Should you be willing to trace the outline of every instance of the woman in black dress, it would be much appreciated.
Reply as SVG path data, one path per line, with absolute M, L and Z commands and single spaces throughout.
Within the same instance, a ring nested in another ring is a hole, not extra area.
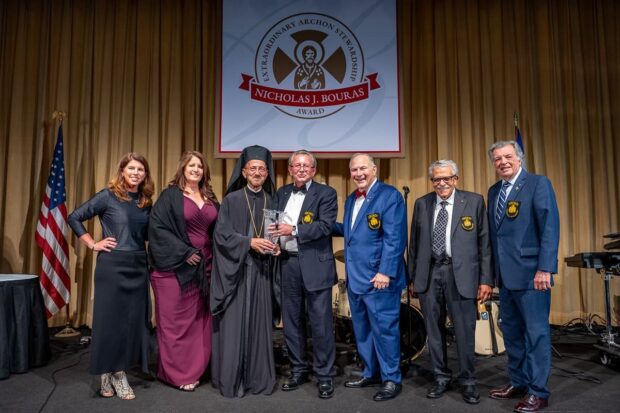
M 138 365 L 147 373 L 149 297 L 147 259 L 145 248 L 148 221 L 154 188 L 146 159 L 141 155 L 129 152 L 120 159 L 116 175 L 110 181 L 107 188 L 102 190 L 71 213 L 68 218 L 69 225 L 82 242 L 92 250 L 99 252 L 95 272 L 95 289 L 90 368 L 91 374 L 101 374 L 101 397 L 112 397 L 116 391 L 118 397 L 126 400 L 136 398 L 128 383 L 125 370 Z M 103 231 L 103 239 L 96 242 L 81 223 L 98 215 Z

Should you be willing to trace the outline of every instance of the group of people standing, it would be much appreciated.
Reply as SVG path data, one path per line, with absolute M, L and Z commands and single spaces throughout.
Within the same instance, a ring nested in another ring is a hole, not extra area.
M 91 352 L 90 373 L 101 375 L 100 396 L 133 399 L 135 395 L 127 379 L 125 370 L 138 366 L 143 372 L 148 373 L 149 328 L 151 315 L 149 284 L 154 290 L 159 352 L 157 374 L 160 379 L 182 390 L 191 391 L 197 386 L 211 359 L 212 319 L 208 304 L 210 277 L 212 266 L 212 241 L 219 205 L 211 187 L 209 170 L 202 153 L 189 151 L 182 154 L 176 174 L 153 206 L 154 187 L 147 160 L 141 155 L 129 152 L 120 160 L 116 174 L 104 189 L 72 212 L 68 218 L 68 223 L 80 240 L 92 250 L 99 252 L 95 272 L 95 292 Z M 104 238 L 96 243 L 81 222 L 99 216 Z M 148 239 L 148 254 L 145 246 Z
M 427 398 L 438 399 L 449 390 L 452 374 L 448 366 L 446 351 L 446 313 L 454 324 L 459 370 L 458 381 L 461 387 L 463 400 L 471 404 L 479 403 L 480 395 L 476 389 L 474 343 L 476 319 L 476 301 L 488 301 L 496 284 L 499 288 L 501 324 L 508 360 L 509 382 L 504 386 L 489 391 L 489 397 L 501 400 L 520 398 L 513 410 L 517 412 L 536 412 L 547 407 L 550 393 L 548 385 L 551 366 L 551 343 L 549 319 L 553 274 L 557 272 L 557 257 L 559 241 L 559 216 L 554 191 L 548 178 L 527 172 L 523 167 L 524 154 L 515 141 L 499 141 L 490 146 L 488 153 L 500 180 L 489 188 L 486 207 L 482 195 L 456 189 L 459 171 L 455 162 L 448 160 L 439 160 L 430 165 L 428 172 L 434 191 L 416 200 L 414 208 L 409 253 L 410 290 L 419 296 L 428 336 L 428 348 L 435 381 L 427 393 Z
M 135 398 L 124 371 L 137 365 L 147 372 L 148 327 L 150 318 L 149 277 L 154 291 L 159 351 L 157 378 L 184 391 L 194 391 L 210 362 L 212 384 L 226 397 L 240 397 L 247 393 L 271 394 L 277 386 L 272 339 L 275 302 L 280 307 L 291 370 L 280 386 L 283 391 L 294 391 L 315 376 L 320 399 L 333 397 L 336 352 L 333 326 L 332 287 L 337 281 L 332 242 L 334 236 L 344 237 L 344 255 L 348 298 L 359 357 L 363 363 L 362 377 L 344 381 L 345 388 L 380 387 L 372 399 L 379 401 L 392 399 L 402 391 L 399 313 L 402 291 L 408 284 L 410 294 L 419 296 L 427 332 L 430 361 L 435 380 L 426 397 L 439 398 L 449 389 L 452 376 L 446 357 L 446 314 L 454 323 L 459 365 L 458 381 L 465 401 L 475 405 L 481 398 L 476 389 L 474 350 L 476 302 L 488 300 L 496 283 L 500 288 L 501 319 L 508 358 L 509 384 L 489 392 L 491 399 L 521 398 L 514 410 L 533 413 L 548 405 L 551 343 L 548 323 L 552 274 L 557 272 L 559 217 L 553 189 L 548 178 L 528 173 L 522 166 L 524 155 L 514 141 L 501 141 L 490 147 L 489 156 L 501 180 L 489 189 L 487 207 L 481 195 L 456 189 L 459 168 L 452 160 L 433 161 L 428 170 L 434 191 L 416 200 L 411 224 L 408 269 L 404 258 L 407 241 L 407 215 L 403 198 L 397 189 L 377 179 L 377 167 L 371 155 L 359 153 L 350 157 L 350 177 L 357 189 L 346 198 L 343 222 L 337 222 L 337 195 L 335 189 L 313 180 L 318 165 L 314 154 L 303 149 L 290 155 L 287 169 L 293 181 L 276 192 L 272 156 L 268 149 L 255 145 L 242 150 L 220 206 L 211 187 L 209 170 L 203 155 L 192 150 L 182 155 L 177 173 L 152 207 L 153 184 L 146 159 L 131 152 L 120 161 L 117 174 L 105 188 L 71 214 L 68 222 L 81 241 L 98 254 L 95 275 L 95 301 L 90 371 L 101 376 L 101 396 Z M 99 215 L 105 237 L 96 243 L 81 222 Z M 265 225 L 264 210 L 281 210 L 283 218 L 277 224 Z M 312 362 L 307 359 L 308 326 L 312 337 Z

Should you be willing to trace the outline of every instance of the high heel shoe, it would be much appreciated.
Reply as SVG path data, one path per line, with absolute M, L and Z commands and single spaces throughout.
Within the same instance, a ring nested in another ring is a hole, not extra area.
M 124 371 L 119 371 L 111 375 L 111 382 L 116 392 L 117 396 L 123 400 L 130 400 L 135 398 L 135 395 L 127 380 L 126 375 Z
M 200 381 L 196 381 L 192 383 L 179 386 L 179 390 L 187 392 L 193 392 L 198 385 Z
M 101 375 L 101 385 L 100 394 L 101 396 L 106 398 L 113 397 L 114 395 L 114 391 L 111 382 L 111 373 L 106 373 Z

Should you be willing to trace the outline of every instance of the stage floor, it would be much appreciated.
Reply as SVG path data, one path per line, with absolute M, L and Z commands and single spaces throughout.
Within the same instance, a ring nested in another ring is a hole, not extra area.
M 343 386 L 345 376 L 341 374 L 335 378 L 336 392 L 331 400 L 318 399 L 315 383 L 307 383 L 294 392 L 277 391 L 271 396 L 248 395 L 241 399 L 225 399 L 207 381 L 191 393 L 179 391 L 151 378 L 130 374 L 129 379 L 136 394 L 136 400 L 124 401 L 117 398 L 105 399 L 97 396 L 99 379 L 87 373 L 89 348 L 75 342 L 52 339 L 52 359 L 47 366 L 31 370 L 25 374 L 13 375 L 0 382 L 0 412 L 38 412 L 45 403 L 44 412 L 174 412 L 263 412 L 274 413 L 303 412 L 335 412 L 340 413 L 357 412 L 511 412 L 516 401 L 498 401 L 487 398 L 488 389 L 505 383 L 507 379 L 504 370 L 506 359 L 502 356 L 477 358 L 477 373 L 482 397 L 480 404 L 473 406 L 465 404 L 456 388 L 440 399 L 430 400 L 424 396 L 432 381 L 426 353 L 414 361 L 415 365 L 403 381 L 403 392 L 394 400 L 379 403 L 371 400 L 376 388 L 348 389 Z M 610 367 L 601 365 L 598 351 L 593 347 L 596 337 L 573 334 L 559 334 L 555 331 L 553 344 L 563 357 L 554 356 L 552 373 L 550 381 L 551 393 L 550 405 L 546 412 L 610 412 L 620 408 L 620 369 L 616 360 Z M 449 348 L 451 367 L 457 371 L 455 346 Z M 339 357 L 340 371 L 344 370 L 347 357 Z M 285 366 L 279 366 L 282 374 Z

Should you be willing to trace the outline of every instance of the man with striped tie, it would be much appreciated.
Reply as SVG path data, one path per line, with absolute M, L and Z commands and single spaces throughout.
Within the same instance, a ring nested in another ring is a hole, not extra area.
M 549 322 L 550 302 L 550 290 L 553 283 L 552 274 L 557 273 L 557 258 L 559 239 L 559 215 L 554 192 L 551 183 L 547 177 L 528 173 L 522 166 L 524 155 L 515 141 L 501 141 L 493 144 L 487 152 L 501 180 L 491 187 L 488 194 L 488 211 L 495 273 L 500 290 L 502 329 L 508 357 L 508 371 L 510 382 L 503 387 L 490 390 L 489 397 L 502 400 L 523 397 L 515 407 L 515 412 L 536 412 L 548 406 L 549 390 L 548 386 L 551 364 L 551 346 Z

